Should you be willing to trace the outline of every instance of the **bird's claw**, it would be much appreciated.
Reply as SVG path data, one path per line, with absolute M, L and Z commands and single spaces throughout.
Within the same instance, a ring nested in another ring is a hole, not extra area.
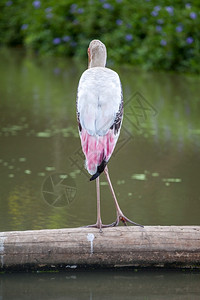
M 125 216 L 124 215 L 123 213 L 118 213 L 117 216 L 117 220 L 112 224 L 116 224 L 113 226 L 118 226 L 120 221 L 122 221 L 125 226 L 127 226 L 127 223 L 130 223 L 137 226 L 144 227 L 143 225 L 136 223 L 132 221 Z
M 110 224 L 104 224 L 100 223 L 102 224 L 97 223 L 89 225 L 83 226 L 83 228 L 98 228 L 101 234 L 102 232 L 102 228 L 104 228 L 113 227 L 117 225 L 115 223 L 117 222 L 114 222 Z
M 120 221 L 126 226 L 127 226 L 127 223 L 130 223 L 137 226 L 144 227 L 143 225 L 139 224 L 134 222 L 129 219 L 128 219 L 122 212 L 117 214 L 117 218 L 116 221 L 110 224 L 103 224 L 98 222 L 94 224 L 90 225 L 83 226 L 83 228 L 98 228 L 100 232 L 101 234 L 102 232 L 102 228 L 105 228 L 118 226 Z

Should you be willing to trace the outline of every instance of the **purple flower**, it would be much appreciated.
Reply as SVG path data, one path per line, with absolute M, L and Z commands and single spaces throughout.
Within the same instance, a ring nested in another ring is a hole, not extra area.
M 158 25 L 156 27 L 156 31 L 159 32 L 163 31 L 162 30 L 162 26 Z
M 189 44 L 192 44 L 194 40 L 193 39 L 192 37 L 187 37 L 186 41 L 188 45 Z
M 167 12 L 171 15 L 173 15 L 174 9 L 172 6 L 166 6 L 165 8 Z
M 21 26 L 21 30 L 26 30 L 28 28 L 28 24 L 24 24 Z
M 50 13 L 52 10 L 52 8 L 50 7 L 46 8 L 45 11 L 46 13 Z
M 32 6 L 33 4 L 34 8 L 38 9 L 39 7 L 40 9 L 41 3 L 39 0 L 35 0 L 34 2 L 33 0 Z
M 51 8 L 47 8 L 46 10 L 45 8 L 46 13 L 46 17 L 47 19 L 51 19 L 53 17 L 53 13 L 51 11 L 52 9 Z
M 146 17 L 142 17 L 141 20 L 144 24 L 145 23 L 147 22 L 147 18 Z
M 73 41 L 69 44 L 73 47 L 76 47 L 77 43 L 74 41 Z
M 124 23 L 123 22 L 121 19 L 117 19 L 116 22 L 117 25 L 120 26 Z
M 14 3 L 10 0 L 6 2 L 6 6 L 10 6 Z
M 196 19 L 197 15 L 195 12 L 191 12 L 190 15 L 191 20 L 192 19 Z
M 162 8 L 159 6 L 155 6 L 154 9 L 156 11 L 158 11 Z
M 164 23 L 163 19 L 158 19 L 157 22 L 159 24 L 163 24 Z
M 185 4 L 185 7 L 188 9 L 192 8 L 191 7 L 191 5 L 192 4 L 189 3 Z
M 165 46 L 167 45 L 167 41 L 163 39 L 160 41 L 160 45 Z
M 78 25 L 79 24 L 79 20 L 75 19 L 74 18 L 73 23 L 74 25 Z
M 178 25 L 176 28 L 176 32 L 182 32 L 183 30 L 183 26 L 182 25 Z
M 77 8 L 77 4 L 72 4 L 70 8 L 70 13 L 75 13 Z
M 58 37 L 57 37 L 53 39 L 53 44 L 56 45 L 60 44 L 61 43 L 61 39 Z
M 113 6 L 112 5 L 108 3 L 104 3 L 103 6 L 104 9 L 112 10 L 113 8 Z
M 56 67 L 56 69 L 55 67 L 53 71 L 55 75 L 59 75 L 60 71 L 61 71 L 60 68 Z
M 69 37 L 71 36 L 65 36 L 61 39 L 65 42 L 69 42 L 71 38 Z
M 50 19 L 54 16 L 53 15 L 52 13 L 48 13 L 47 15 L 46 13 L 46 18 L 49 19 Z
M 152 16 L 156 17 L 158 14 L 158 12 L 156 11 L 152 11 L 151 14 Z
M 133 38 L 132 34 L 127 34 L 125 37 L 126 41 L 132 41 L 133 39 Z
M 78 8 L 77 12 L 78 14 L 82 14 L 84 11 L 84 9 L 82 8 Z
M 132 28 L 132 25 L 129 23 L 127 23 L 126 26 L 128 28 Z

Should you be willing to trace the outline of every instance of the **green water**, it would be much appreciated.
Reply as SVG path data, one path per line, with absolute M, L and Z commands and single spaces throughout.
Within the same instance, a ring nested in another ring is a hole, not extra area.
M 94 223 L 96 219 L 96 200 L 95 183 L 90 181 L 85 169 L 80 144 L 77 127 L 75 109 L 76 91 L 79 78 L 86 65 L 63 59 L 40 59 L 28 56 L 20 50 L 7 50 L 1 49 L 0 62 L 0 202 L 0 231 L 50 228 L 73 227 Z M 120 74 L 124 92 L 124 119 L 120 139 L 109 164 L 111 178 L 120 204 L 125 214 L 134 221 L 146 225 L 200 225 L 200 194 L 199 175 L 200 157 L 199 153 L 200 139 L 200 99 L 200 78 L 196 77 L 159 73 L 147 73 L 134 69 L 118 68 L 114 69 Z M 101 182 L 101 201 L 103 223 L 113 222 L 115 218 L 115 208 L 103 173 L 100 178 Z M 50 180 L 56 181 L 53 187 Z M 73 187 L 70 191 L 67 186 Z
M 81 151 L 77 127 L 75 109 L 76 91 L 79 78 L 86 66 L 86 62 L 81 63 L 64 59 L 52 58 L 40 59 L 28 56 L 20 50 L 0 49 L 0 231 L 76 227 L 94 223 L 96 219 L 96 201 L 95 182 L 89 182 L 88 175 L 84 168 L 84 162 Z M 118 67 L 114 69 L 120 74 L 124 92 L 124 119 L 120 139 L 109 164 L 110 175 L 121 207 L 125 214 L 134 221 L 146 225 L 200 225 L 200 192 L 199 175 L 200 157 L 199 153 L 200 145 L 200 99 L 200 78 L 188 76 L 159 73 L 146 73 L 136 69 Z M 83 271 L 75 270 L 71 272 L 44 274 L 0 274 L 0 299 L 154 299 L 200 299 L 199 274 L 182 272 L 120 271 Z M 100 178 L 101 184 L 101 206 L 103 223 L 112 223 L 115 219 L 115 208 L 103 173 Z
M 135 272 L 129 271 L 95 271 L 91 272 L 81 271 L 72 272 L 45 274 L 5 274 L 0 280 L 0 299 L 12 300 L 13 299 L 17 300 L 34 299 L 48 300 L 55 299 L 59 300 L 66 299 L 77 299 L 86 300 L 109 299 L 113 300 L 124 299 L 149 300 L 153 299 L 160 300 L 165 299 L 180 300 L 195 300 L 200 298 L 200 274 L 183 272 L 139 271 Z

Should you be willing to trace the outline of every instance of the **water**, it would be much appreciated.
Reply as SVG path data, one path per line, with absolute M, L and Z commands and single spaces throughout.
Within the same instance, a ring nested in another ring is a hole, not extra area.
M 0 54 L 0 208 L 0 231 L 77 227 L 94 223 L 96 219 L 96 200 L 95 183 L 90 181 L 84 167 L 77 127 L 75 108 L 76 93 L 78 81 L 87 64 L 58 58 L 38 58 L 28 56 L 20 50 L 1 49 Z M 120 74 L 124 92 L 125 114 L 120 139 L 109 164 L 110 175 L 121 207 L 125 214 L 134 221 L 146 225 L 200 225 L 200 196 L 199 173 L 200 157 L 199 153 L 200 141 L 200 121 L 199 117 L 200 107 L 200 78 L 196 77 L 161 73 L 148 73 L 135 69 L 116 66 L 115 70 Z M 112 271 L 84 272 L 78 271 L 73 273 L 45 274 L 3 274 L 0 279 L 1 285 L 0 299 L 26 299 L 28 294 L 29 299 L 98 299 L 105 295 L 104 299 L 132 298 L 137 299 L 196 299 L 200 296 L 199 285 L 199 274 L 177 272 L 173 273 L 163 272 L 117 272 Z M 103 223 L 112 223 L 115 219 L 115 208 L 103 173 L 101 177 L 101 206 Z
M 81 271 L 72 272 L 45 274 L 5 274 L 0 281 L 0 299 L 7 299 L 5 300 L 18 299 L 22 300 L 29 299 L 39 299 L 46 300 L 55 299 L 59 300 L 64 299 L 79 299 L 83 300 L 110 299 L 135 299 L 139 300 L 164 299 L 180 300 L 189 299 L 194 300 L 199 299 L 200 293 L 200 274 L 182 272 L 140 271 L 136 272 L 128 271 L 95 271 L 91 272 Z
M 96 202 L 95 183 L 90 181 L 85 169 L 78 134 L 75 107 L 77 84 L 85 65 L 63 59 L 43 59 L 27 56 L 20 50 L 1 50 L 0 62 L 1 77 L 0 84 L 0 195 L 0 231 L 50 228 L 73 227 L 94 223 L 96 218 Z M 148 73 L 125 68 L 116 68 L 120 75 L 124 91 L 125 114 L 120 139 L 109 164 L 111 178 L 120 204 L 125 214 L 134 221 L 146 225 L 200 225 L 200 196 L 199 173 L 200 157 L 199 153 L 200 139 L 200 121 L 199 117 L 200 105 L 200 78 L 196 77 L 159 73 Z M 115 220 L 115 208 L 103 173 L 101 180 L 102 217 L 105 224 Z M 56 181 L 53 187 L 50 180 Z

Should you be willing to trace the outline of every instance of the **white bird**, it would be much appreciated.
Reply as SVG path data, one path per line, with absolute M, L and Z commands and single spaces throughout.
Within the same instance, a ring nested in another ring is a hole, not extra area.
M 98 227 L 101 232 L 103 227 L 117 226 L 121 220 L 126 226 L 126 222 L 129 222 L 135 225 L 143 226 L 133 222 L 124 215 L 120 208 L 110 180 L 107 164 L 115 148 L 120 132 L 123 116 L 123 96 L 121 83 L 118 74 L 114 71 L 105 67 L 107 56 L 106 46 L 99 40 L 94 40 L 89 44 L 88 53 L 88 68 L 82 75 L 79 82 L 77 96 L 77 117 L 82 149 L 86 159 L 85 164 L 87 170 L 92 176 L 90 180 L 96 179 L 97 199 L 97 223 L 87 227 Z M 102 224 L 100 210 L 100 196 L 99 175 L 104 171 L 115 203 L 117 216 L 116 221 L 111 224 L 106 225 Z

